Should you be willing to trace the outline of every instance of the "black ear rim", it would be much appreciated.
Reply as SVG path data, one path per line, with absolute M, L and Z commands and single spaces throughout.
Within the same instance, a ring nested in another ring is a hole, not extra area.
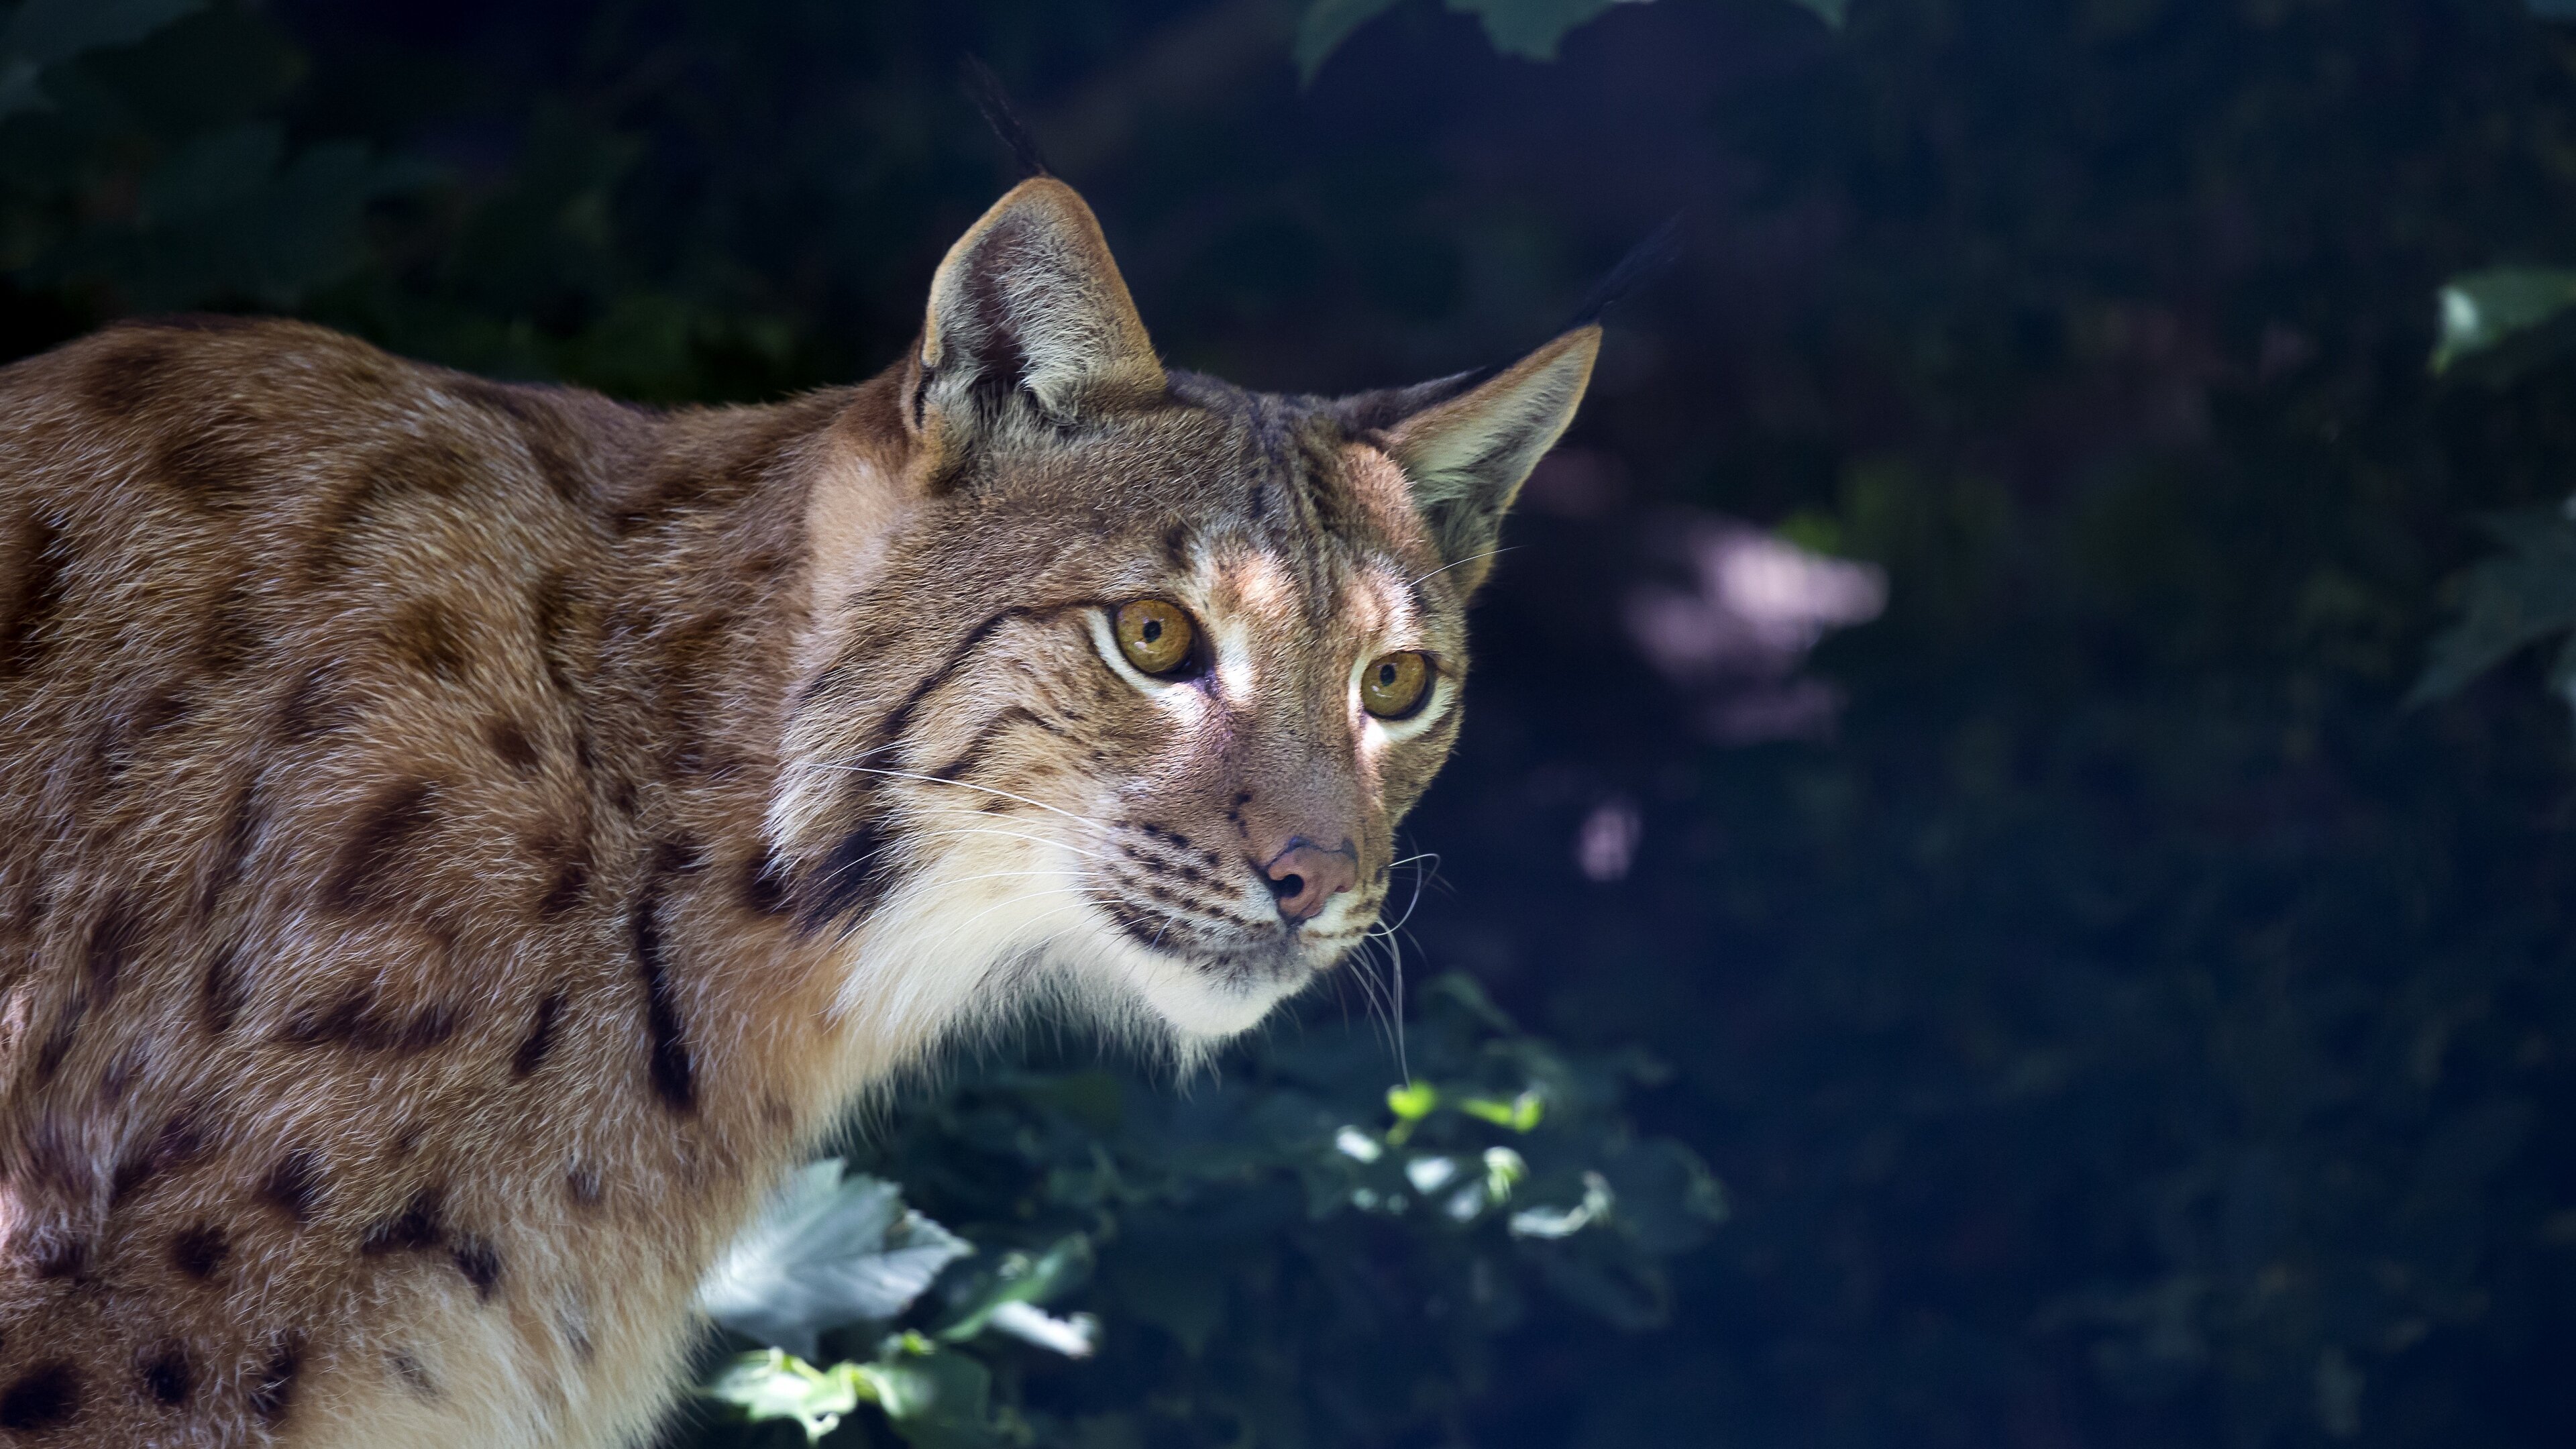
M 1678 210 L 1632 247 L 1590 290 L 1557 332 L 1558 336 L 1585 326 L 1599 325 L 1610 310 L 1670 270 L 1682 256 L 1685 213 Z
M 1010 149 L 1022 180 L 1053 175 L 1034 136 L 1014 106 L 1002 79 L 979 57 L 969 52 L 960 59 L 961 87 L 995 134 Z
M 1608 312 L 1671 268 L 1682 254 L 1685 213 L 1677 211 L 1631 248 L 1591 289 L 1551 338 L 1601 323 Z M 1348 433 L 1355 436 L 1390 430 L 1410 416 L 1449 401 L 1502 374 L 1510 363 L 1489 364 L 1423 383 L 1355 394 L 1336 400 L 1332 409 Z

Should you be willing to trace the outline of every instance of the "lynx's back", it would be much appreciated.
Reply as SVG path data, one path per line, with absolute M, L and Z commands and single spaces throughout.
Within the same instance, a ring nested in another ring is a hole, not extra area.
M 1044 177 L 1006 195 L 941 264 L 917 346 L 876 379 L 773 406 L 653 414 L 573 390 L 503 385 L 405 361 L 306 324 L 208 319 L 130 324 L 0 371 L 0 1444 L 566 1446 L 632 1443 L 672 1399 L 699 1275 L 847 1104 L 957 1034 L 1029 1011 L 1073 1012 L 1186 1059 L 1241 1030 L 1341 959 L 1377 919 L 1398 822 L 1446 757 L 1465 671 L 1464 612 L 1512 495 L 1580 399 L 1599 333 L 1580 327 L 1506 370 L 1337 400 L 1262 396 L 1161 368 L 1080 198 Z
M 774 598 L 794 552 L 794 508 L 710 524 L 723 500 L 656 490 L 679 425 L 572 392 L 510 388 L 404 363 L 317 328 L 287 325 L 129 325 L 0 375 L 0 725 L 10 744 L 0 791 L 1 1230 L 21 1271 L 0 1274 L 0 1428 L 77 1427 L 89 1443 L 238 1442 L 305 1420 L 402 1419 L 370 1398 L 561 1397 L 606 1347 L 637 1363 L 565 1419 L 621 1425 L 656 1408 L 663 1342 L 624 1343 L 688 1293 L 686 1265 L 628 1250 L 621 1226 L 668 1209 L 673 1176 L 740 1172 L 672 1026 L 681 1006 L 634 933 L 673 929 L 635 906 L 723 876 L 752 938 L 770 906 L 753 862 L 704 860 L 682 818 L 759 765 L 670 722 L 695 702 L 652 666 L 724 649 L 728 599 L 656 600 L 631 586 L 685 505 L 700 531 L 740 530 L 748 597 Z M 748 496 L 766 434 L 812 426 L 811 411 L 699 419 L 702 448 L 752 435 L 733 489 Z

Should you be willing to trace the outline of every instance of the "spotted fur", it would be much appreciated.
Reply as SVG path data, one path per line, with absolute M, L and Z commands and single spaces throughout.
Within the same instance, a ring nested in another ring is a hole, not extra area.
M 1030 1010 L 1072 1012 L 1184 1058 L 1249 1025 L 1352 948 L 1385 898 L 1393 828 L 1447 753 L 1465 664 L 1463 613 L 1510 495 L 1576 406 L 1597 334 L 1578 330 L 1504 372 L 1341 401 L 1256 395 L 1160 366 L 1084 204 L 1044 178 L 1005 196 L 942 264 L 919 346 L 868 383 L 764 407 L 664 413 L 410 364 L 314 326 L 215 319 L 126 324 L 0 373 L 0 1443 L 111 1445 L 603 1445 L 636 1442 L 671 1398 L 696 1278 L 776 1179 L 854 1099 L 948 1040 Z M 1145 595 L 1178 603 L 1204 630 L 1208 668 L 1184 681 L 1137 676 L 1106 632 L 1109 610 Z M 1357 886 L 1292 922 L 1264 870 L 1299 840 L 1357 860 Z M 1358 669 L 1391 648 L 1435 658 L 1431 706 L 1393 723 L 1358 710 Z

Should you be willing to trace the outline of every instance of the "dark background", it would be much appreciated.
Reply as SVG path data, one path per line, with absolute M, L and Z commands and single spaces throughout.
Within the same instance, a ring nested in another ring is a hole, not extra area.
M 1411 0 L 1355 32 L 1301 89 L 1285 1 L 362 3 L 219 4 L 47 74 L 54 106 L 0 122 L 0 344 L 23 355 L 120 313 L 202 305 L 314 315 L 412 355 L 659 402 L 758 400 L 875 371 L 907 343 L 938 254 L 1013 176 L 956 83 L 958 56 L 983 55 L 1100 216 L 1165 356 L 1255 386 L 1330 393 L 1495 362 L 1544 338 L 1603 268 L 1671 213 L 1686 218 L 1678 263 L 1614 316 L 1596 391 L 1522 512 L 1483 606 L 1464 743 L 1407 834 L 1441 863 L 1410 924 L 1410 970 L 1468 970 L 1529 1027 L 1576 1049 L 1642 1046 L 1671 1070 L 1627 1110 L 1698 1151 L 1727 1185 L 1733 1220 L 1670 1265 L 1668 1322 L 1633 1333 L 1546 1306 L 1499 1336 L 1453 1402 L 1363 1404 L 1295 1433 L 1259 1420 L 1063 1430 L 1063 1443 L 1914 1446 L 2564 1444 L 2576 1429 L 2576 981 L 2571 981 L 2571 722 L 2527 660 L 2437 707 L 2404 703 L 2490 510 L 2565 496 L 2576 446 L 2563 364 L 2490 387 L 2430 375 L 2437 285 L 2488 263 L 2576 261 L 2576 113 L 2569 38 L 2502 0 L 1858 0 L 1840 31 L 1784 0 L 1671 0 L 1611 8 L 1544 61 L 1499 55 L 1472 17 Z M 1885 570 L 1886 613 L 1817 649 L 1678 678 L 1649 662 L 1630 625 L 1639 588 L 1686 581 L 1674 543 L 1721 519 Z M 1181 1394 L 1188 1353 L 1114 1336 L 1097 1365 L 1030 1372 L 1030 1412 L 1150 1361 L 1134 1395 Z M 1604 808 L 1638 822 L 1625 876 L 1587 877 L 1577 835 Z M 1248 1310 L 1223 1333 L 1266 1345 L 1295 1329 Z M 1410 1353 L 1401 1303 L 1369 1352 Z

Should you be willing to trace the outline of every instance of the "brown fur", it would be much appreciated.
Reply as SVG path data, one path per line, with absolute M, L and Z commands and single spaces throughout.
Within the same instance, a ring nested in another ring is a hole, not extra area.
M 403 361 L 310 325 L 222 321 L 128 324 L 0 372 L 0 1443 L 600 1445 L 632 1441 L 669 1401 L 697 1277 L 776 1179 L 854 1097 L 954 1034 L 1029 1006 L 1069 1006 L 1186 1054 L 1246 1024 L 1351 948 L 1383 900 L 1393 826 L 1430 780 L 1456 727 L 1465 604 L 1501 509 L 1579 397 L 1595 334 L 1576 332 L 1489 383 L 1343 402 L 1257 396 L 1160 369 L 1081 201 L 1044 179 L 1006 196 L 942 267 L 922 348 L 869 383 L 768 407 L 653 414 L 572 390 L 502 385 Z M 1139 595 L 1178 600 L 1208 629 L 1211 671 L 1181 686 L 1127 679 L 1097 643 L 1102 610 Z M 1295 837 L 1350 843 L 1362 885 L 1302 929 L 1269 912 L 1262 866 Z M 1396 646 L 1430 651 L 1443 677 L 1434 711 L 1383 727 L 1351 706 L 1356 664 Z

